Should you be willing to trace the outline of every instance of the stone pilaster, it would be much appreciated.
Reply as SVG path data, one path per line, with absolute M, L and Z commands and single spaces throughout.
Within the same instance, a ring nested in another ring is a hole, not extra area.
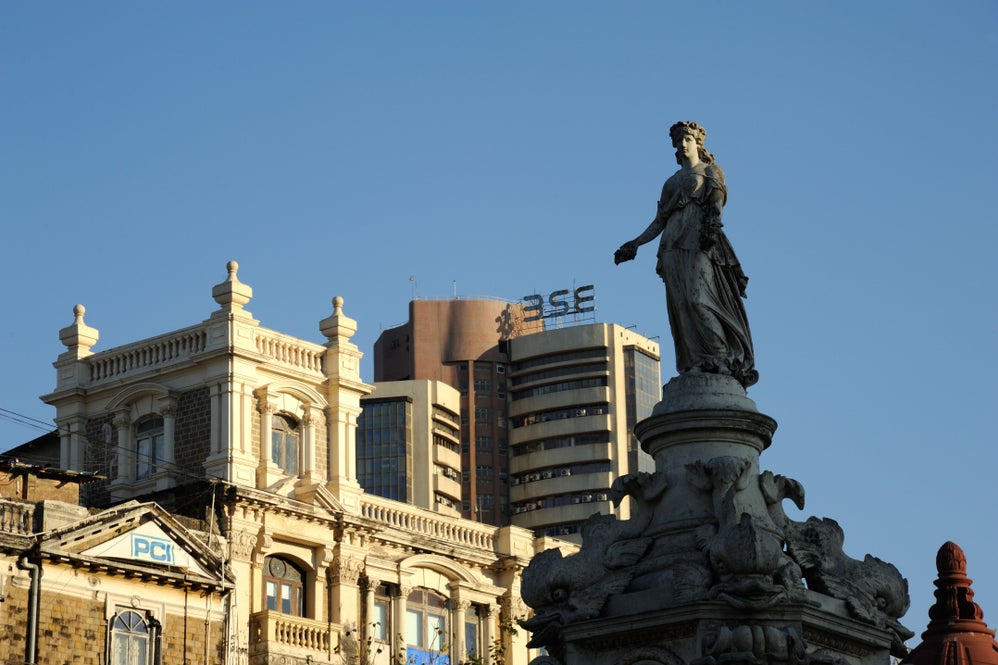
M 327 398 L 328 406 L 326 412 L 328 458 L 327 486 L 348 510 L 359 511 L 359 497 L 362 491 L 356 477 L 356 432 L 357 418 L 361 411 L 360 398 L 372 392 L 372 388 L 361 381 L 359 372 L 360 360 L 363 355 L 350 339 L 357 330 L 356 322 L 342 313 L 343 299 L 338 296 L 333 299 L 333 314 L 320 322 L 320 331 L 328 340 L 323 361 L 323 370 L 327 377 Z
M 251 440 L 255 370 L 258 357 L 255 338 L 259 323 L 244 306 L 252 297 L 252 288 L 238 280 L 238 262 L 230 261 L 227 265 L 228 278 L 212 288 L 212 297 L 220 306 L 205 322 L 207 329 L 207 351 L 227 350 L 228 358 L 224 373 L 212 382 L 212 415 L 211 452 L 204 463 L 206 474 L 245 486 L 254 486 L 257 481 L 258 461 L 252 451 Z

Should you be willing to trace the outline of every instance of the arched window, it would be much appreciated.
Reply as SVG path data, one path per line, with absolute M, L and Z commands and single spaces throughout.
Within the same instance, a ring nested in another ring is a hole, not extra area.
M 143 479 L 148 478 L 158 470 L 157 465 L 162 462 L 164 449 L 164 436 L 163 417 L 152 417 L 141 421 L 137 424 L 135 432 L 136 458 L 136 479 Z
M 152 619 L 148 620 L 142 615 L 134 611 L 128 610 L 118 613 L 111 622 L 111 646 L 108 665 L 155 665 L 158 658 L 155 652 L 155 634 L 159 624 Z
M 406 603 L 406 630 L 405 635 L 407 643 L 406 654 L 415 664 L 431 663 L 440 658 L 439 654 L 447 649 L 449 642 L 447 630 L 447 599 L 436 592 L 426 589 L 416 589 L 409 594 Z
M 265 557 L 263 573 L 263 581 L 266 609 L 296 616 L 304 616 L 304 575 L 302 570 L 286 559 L 274 556 Z
M 272 421 L 271 444 L 271 460 L 289 475 L 296 475 L 298 471 L 298 455 L 300 436 L 298 423 L 292 419 L 282 414 L 274 414 Z

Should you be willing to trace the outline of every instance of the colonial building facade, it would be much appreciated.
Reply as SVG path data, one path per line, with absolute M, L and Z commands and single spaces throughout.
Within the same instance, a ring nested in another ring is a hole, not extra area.
M 211 290 L 219 308 L 199 324 L 94 354 L 99 332 L 85 323 L 83 306 L 75 307 L 75 322 L 59 333 L 66 350 L 56 361 L 57 389 L 42 398 L 56 408 L 62 468 L 99 474 L 107 479 L 84 487 L 83 503 L 103 509 L 133 500 L 155 503 L 177 518 L 215 525 L 223 573 L 232 583 L 225 596 L 223 648 L 205 654 L 205 663 L 458 663 L 500 654 L 505 663 L 525 664 L 530 659 L 525 637 L 510 628 L 526 611 L 519 598 L 520 571 L 537 551 L 566 543 L 538 538 L 517 527 L 498 528 L 363 492 L 358 481 L 356 431 L 362 400 L 373 391 L 359 376 L 360 351 L 351 341 L 357 323 L 343 314 L 343 299 L 333 299 L 333 313 L 318 324 L 327 343 L 317 344 L 262 327 L 245 308 L 253 289 L 238 280 L 236 262 L 229 262 L 227 278 Z M 145 665 L 140 659 L 120 665 Z

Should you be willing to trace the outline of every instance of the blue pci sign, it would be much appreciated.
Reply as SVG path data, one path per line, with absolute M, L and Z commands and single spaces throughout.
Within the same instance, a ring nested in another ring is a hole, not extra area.
M 170 540 L 142 534 L 132 533 L 131 538 L 131 556 L 135 559 L 151 561 L 156 563 L 172 565 L 176 565 L 175 554 L 175 544 Z

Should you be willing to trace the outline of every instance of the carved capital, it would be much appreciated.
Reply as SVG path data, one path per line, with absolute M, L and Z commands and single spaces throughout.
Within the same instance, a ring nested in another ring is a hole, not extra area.
M 241 530 L 230 537 L 230 551 L 233 558 L 247 561 L 251 559 L 257 544 L 258 539 L 256 535 L 249 533 L 245 530 Z
M 178 400 L 176 396 L 171 394 L 156 399 L 154 408 L 156 412 L 165 417 L 176 417 L 178 405 Z
M 364 569 L 364 561 L 348 556 L 347 557 L 337 556 L 333 561 L 331 578 L 334 583 L 357 585 L 361 574 Z
M 119 431 L 128 428 L 132 422 L 128 411 L 120 411 L 115 414 L 113 420 L 114 427 Z

